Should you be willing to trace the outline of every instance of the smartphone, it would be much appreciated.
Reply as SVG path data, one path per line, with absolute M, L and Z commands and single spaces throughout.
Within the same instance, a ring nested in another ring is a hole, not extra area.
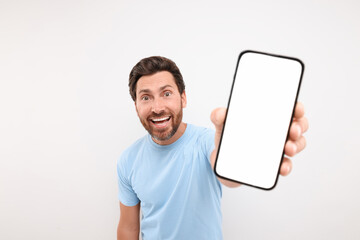
M 284 148 L 292 121 L 304 70 L 304 64 L 299 59 L 256 51 L 247 50 L 241 53 L 238 58 L 235 74 L 231 89 L 224 126 L 214 167 L 215 174 L 221 178 L 266 190 L 270 190 L 274 188 L 277 182 L 284 153 Z

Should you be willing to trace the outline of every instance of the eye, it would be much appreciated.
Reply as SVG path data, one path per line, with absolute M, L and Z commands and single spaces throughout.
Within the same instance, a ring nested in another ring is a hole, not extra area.
M 144 101 L 148 101 L 150 99 L 149 96 L 145 95 L 141 97 L 141 100 Z
M 171 96 L 173 94 L 169 91 L 168 91 L 164 93 L 164 96 L 167 97 Z

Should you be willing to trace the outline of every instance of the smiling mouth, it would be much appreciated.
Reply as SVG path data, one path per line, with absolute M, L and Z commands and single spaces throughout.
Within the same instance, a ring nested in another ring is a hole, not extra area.
M 162 125 L 167 123 L 171 118 L 172 117 L 168 116 L 166 117 L 158 118 L 154 118 L 150 119 L 151 122 L 156 125 Z

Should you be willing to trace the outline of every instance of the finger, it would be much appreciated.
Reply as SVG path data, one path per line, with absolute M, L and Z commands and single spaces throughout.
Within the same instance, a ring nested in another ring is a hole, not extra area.
M 295 155 L 297 152 L 297 146 L 295 142 L 290 140 L 288 140 L 285 145 L 284 151 L 286 155 L 291 157 Z
M 302 118 L 294 120 L 291 125 L 289 134 L 289 138 L 294 141 L 298 140 L 302 135 L 304 133 L 308 130 L 308 122 L 307 118 L 303 117 Z
M 286 176 L 291 172 L 292 168 L 292 163 L 290 159 L 285 157 L 284 158 L 280 168 L 280 175 L 285 176 Z
M 308 130 L 309 126 L 308 119 L 306 117 L 302 117 L 302 118 L 297 119 L 296 118 L 294 122 L 298 124 L 301 128 L 303 134 L 304 133 Z
M 306 146 L 306 141 L 305 137 L 302 136 L 301 138 L 296 141 L 295 140 L 296 148 L 296 153 L 298 153 L 302 151 Z
M 297 102 L 295 107 L 295 111 L 294 116 L 295 118 L 299 118 L 303 117 L 305 113 L 304 106 L 301 102 Z
M 287 141 L 285 145 L 284 151 L 286 155 L 291 157 L 295 156 L 295 155 L 303 150 L 306 146 L 306 141 L 305 137 L 301 136 L 298 140 L 294 141 L 290 140 Z
M 301 125 L 297 122 L 293 122 L 291 125 L 289 135 L 289 139 L 295 141 L 299 139 L 300 138 L 302 134 L 302 130 Z

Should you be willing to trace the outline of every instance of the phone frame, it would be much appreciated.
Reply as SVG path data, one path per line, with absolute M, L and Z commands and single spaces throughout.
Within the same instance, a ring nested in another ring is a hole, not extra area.
M 274 189 L 277 184 L 280 172 L 280 170 L 283 160 L 285 153 L 285 146 L 286 142 L 289 137 L 290 129 L 293 119 L 296 105 L 299 94 L 305 67 L 304 63 L 300 59 L 292 57 L 264 52 L 252 50 L 245 50 L 240 53 L 237 62 L 234 76 L 232 84 L 226 112 L 224 124 L 219 143 L 218 150 L 216 156 L 214 167 L 214 172 L 217 177 L 234 182 L 256 188 L 264 190 L 270 190 Z M 237 73 L 241 58 L 245 53 L 253 53 L 267 55 L 269 56 L 283 58 L 296 61 L 300 63 L 301 67 L 301 72 L 299 81 L 296 94 L 292 112 L 291 117 L 289 122 L 287 134 L 284 142 L 284 146 L 276 177 L 275 181 L 272 187 L 268 188 L 265 188 L 247 183 L 228 178 L 219 174 L 216 170 L 217 164 L 224 132 L 226 127 L 226 123 L 228 112 L 230 108 L 232 94 L 235 83 Z

